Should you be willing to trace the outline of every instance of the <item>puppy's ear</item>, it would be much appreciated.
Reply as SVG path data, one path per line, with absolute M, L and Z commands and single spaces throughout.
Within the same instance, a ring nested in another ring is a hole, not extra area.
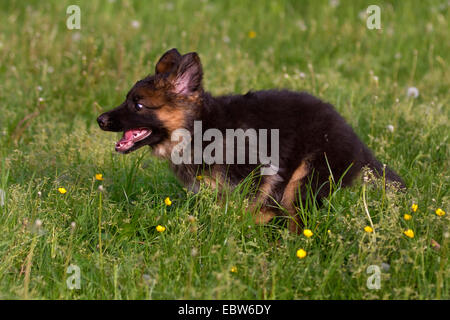
M 173 48 L 165 53 L 160 59 L 156 65 L 155 70 L 155 74 L 166 73 L 170 72 L 171 71 L 177 67 L 182 57 L 181 55 L 176 48 Z
M 171 75 L 170 80 L 172 83 L 175 93 L 185 95 L 187 95 L 195 92 L 201 90 L 202 86 L 201 85 L 203 73 L 201 64 L 200 59 L 197 53 L 192 52 L 182 56 L 181 60 L 178 66 L 176 71 Z

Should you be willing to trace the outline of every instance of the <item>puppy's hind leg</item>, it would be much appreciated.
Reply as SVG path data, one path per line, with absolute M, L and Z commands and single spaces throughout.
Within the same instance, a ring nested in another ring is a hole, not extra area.
M 282 206 L 287 210 L 290 219 L 288 223 L 288 227 L 289 231 L 297 234 L 301 233 L 302 225 L 298 213 L 296 212 L 295 203 L 296 196 L 301 185 L 304 181 L 304 178 L 308 175 L 309 171 L 309 166 L 306 161 L 302 161 L 302 162 L 297 168 L 292 175 L 289 181 L 284 190 L 283 195 L 281 202 Z
M 256 224 L 266 224 L 272 220 L 277 215 L 275 211 L 267 206 L 267 204 L 270 200 L 270 198 L 276 187 L 279 182 L 281 182 L 281 178 L 277 175 L 273 175 L 271 176 L 264 176 L 262 183 L 258 190 L 256 198 L 249 208 L 250 212 L 252 212 L 254 220 Z

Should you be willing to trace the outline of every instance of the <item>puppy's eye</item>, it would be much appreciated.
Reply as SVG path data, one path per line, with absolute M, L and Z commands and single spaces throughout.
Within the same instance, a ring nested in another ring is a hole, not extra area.
M 135 104 L 135 108 L 137 111 L 141 111 L 139 110 L 143 109 L 143 105 L 138 103 Z

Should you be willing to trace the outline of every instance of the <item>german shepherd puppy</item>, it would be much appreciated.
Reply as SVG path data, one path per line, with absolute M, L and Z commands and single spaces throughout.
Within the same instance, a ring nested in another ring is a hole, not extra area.
M 97 120 L 101 130 L 123 132 L 123 136 L 116 144 L 115 151 L 126 154 L 149 144 L 156 156 L 169 159 L 176 175 L 186 186 L 197 190 L 200 182 L 196 179 L 199 175 L 213 187 L 222 188 L 235 186 L 261 166 L 266 164 L 259 160 L 250 164 L 247 150 L 244 163 L 236 163 L 236 155 L 227 164 L 222 161 L 215 163 L 207 162 L 201 157 L 190 163 L 177 163 L 173 161 L 173 155 L 179 140 L 173 138 L 175 132 L 181 129 L 195 136 L 204 134 L 209 128 L 225 135 L 229 129 L 259 129 L 277 130 L 279 140 L 270 144 L 278 144 L 279 159 L 275 170 L 269 174 L 260 176 L 250 209 L 254 215 L 257 223 L 266 223 L 276 216 L 288 212 L 290 217 L 288 227 L 291 232 L 300 232 L 301 223 L 297 210 L 301 201 L 307 201 L 307 186 L 313 191 L 317 200 L 326 196 L 330 193 L 330 174 L 335 180 L 341 179 L 342 186 L 348 186 L 366 165 L 379 177 L 384 175 L 387 181 L 394 182 L 403 189 L 404 183 L 396 173 L 381 164 L 345 121 L 332 106 L 304 92 L 293 92 L 285 90 L 274 90 L 250 92 L 244 95 L 230 95 L 214 97 L 202 88 L 202 66 L 198 55 L 194 52 L 182 55 L 175 49 L 171 49 L 162 56 L 156 65 L 154 73 L 137 82 L 128 93 L 124 102 L 114 109 L 99 116 Z M 227 148 L 236 151 L 236 147 L 227 139 L 222 146 L 225 153 Z M 203 140 L 200 145 L 201 151 L 206 151 L 207 143 Z M 195 129 L 195 123 L 201 122 L 201 131 Z M 193 151 L 187 158 L 192 159 Z M 286 210 L 280 210 L 279 204 Z

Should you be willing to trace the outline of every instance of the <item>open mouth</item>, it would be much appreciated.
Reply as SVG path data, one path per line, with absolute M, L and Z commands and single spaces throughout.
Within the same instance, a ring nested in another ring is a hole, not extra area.
M 117 152 L 124 153 L 128 151 L 138 142 L 143 140 L 151 135 L 152 132 L 153 131 L 147 128 L 140 128 L 138 129 L 131 129 L 124 132 L 123 136 L 116 144 L 115 149 Z

